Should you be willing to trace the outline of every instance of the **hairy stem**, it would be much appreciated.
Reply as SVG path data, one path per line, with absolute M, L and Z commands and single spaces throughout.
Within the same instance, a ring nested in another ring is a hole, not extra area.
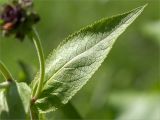
M 33 41 L 36 49 L 39 61 L 40 69 L 40 75 L 39 73 L 40 76 L 39 77 L 38 86 L 34 95 L 32 95 L 34 100 L 36 100 L 39 96 L 43 87 L 44 76 L 45 72 L 45 63 L 43 51 L 40 39 L 38 34 L 35 28 L 33 28 L 31 34 L 29 36 Z
M 13 77 L 12 76 L 8 70 L 2 62 L 0 60 L 0 71 L 4 77 L 7 82 L 13 81 Z
M 30 108 L 29 114 L 30 118 L 29 116 L 30 120 L 39 120 L 39 118 L 38 114 L 39 114 L 35 106 L 31 103 Z

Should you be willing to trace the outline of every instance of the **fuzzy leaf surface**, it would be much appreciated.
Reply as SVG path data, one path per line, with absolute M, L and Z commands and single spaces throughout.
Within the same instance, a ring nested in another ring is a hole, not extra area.
M 141 6 L 129 12 L 109 18 L 105 18 L 94 23 L 69 36 L 57 49 L 50 54 L 46 62 L 46 69 L 44 85 L 42 92 L 39 98 L 36 102 L 36 105 L 41 112 L 46 112 L 57 109 L 62 105 L 67 103 L 86 83 L 100 66 L 108 54 L 116 40 L 126 29 L 141 13 L 145 6 Z

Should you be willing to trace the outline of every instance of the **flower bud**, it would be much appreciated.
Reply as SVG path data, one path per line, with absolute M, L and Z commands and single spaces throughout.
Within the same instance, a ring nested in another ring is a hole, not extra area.
M 2 5 L 2 9 L 0 13 L 0 29 L 1 29 L 4 36 L 8 36 L 13 35 L 17 38 L 21 40 L 23 40 L 25 37 L 30 31 L 33 25 L 37 23 L 40 19 L 38 15 L 32 10 L 28 7 L 31 7 L 32 3 L 32 1 L 30 0 L 20 0 L 20 2 L 13 1 L 11 4 L 5 4 L 3 7 Z

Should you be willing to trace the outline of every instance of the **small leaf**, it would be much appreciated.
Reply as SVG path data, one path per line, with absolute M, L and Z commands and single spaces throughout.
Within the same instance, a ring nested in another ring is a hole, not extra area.
M 67 103 L 76 93 L 78 91 L 82 88 L 100 66 L 104 60 L 107 56 L 113 45 L 115 41 L 125 30 L 140 14 L 143 10 L 145 6 L 142 6 L 124 14 L 115 16 L 109 19 L 105 18 L 90 25 L 71 35 L 52 53 L 50 55 L 47 60 L 46 65 L 46 72 L 44 86 L 43 90 L 39 98 L 36 102 L 37 107 L 39 108 L 40 112 L 46 112 L 57 109 L 62 105 Z M 37 83 L 34 80 L 33 84 Z
M 65 118 L 70 119 L 75 119 L 82 120 L 83 118 L 77 110 L 74 105 L 70 102 L 68 102 L 64 107 L 63 106 L 61 110 L 60 108 L 60 113 L 61 111 L 64 115 L 65 117 L 64 120 Z
M 3 118 L 8 119 L 8 117 L 7 117 L 9 113 L 7 112 L 9 112 L 7 102 L 5 93 L 4 89 L 2 90 L 0 90 L 0 119 L 5 119 Z
M 0 91 L 0 118 L 3 119 L 25 119 L 26 117 L 26 112 L 27 114 L 29 109 L 30 103 L 30 99 L 31 91 L 29 87 L 28 88 L 27 84 L 23 83 L 11 83 L 10 87 L 7 89 Z

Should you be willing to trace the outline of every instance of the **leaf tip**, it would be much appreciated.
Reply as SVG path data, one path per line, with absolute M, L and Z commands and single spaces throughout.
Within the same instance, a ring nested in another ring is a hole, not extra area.
M 144 9 L 144 8 L 148 6 L 148 3 L 146 3 L 146 4 L 137 8 L 138 9 L 142 10 L 141 11 L 141 13 Z
M 144 10 L 144 8 L 148 6 L 148 3 L 144 4 L 146 5 L 141 6 L 141 9 Z
M 148 4 L 148 3 L 142 6 L 140 6 L 130 11 L 129 13 L 133 13 L 137 15 L 135 16 L 138 16 L 142 13 L 144 9 Z

